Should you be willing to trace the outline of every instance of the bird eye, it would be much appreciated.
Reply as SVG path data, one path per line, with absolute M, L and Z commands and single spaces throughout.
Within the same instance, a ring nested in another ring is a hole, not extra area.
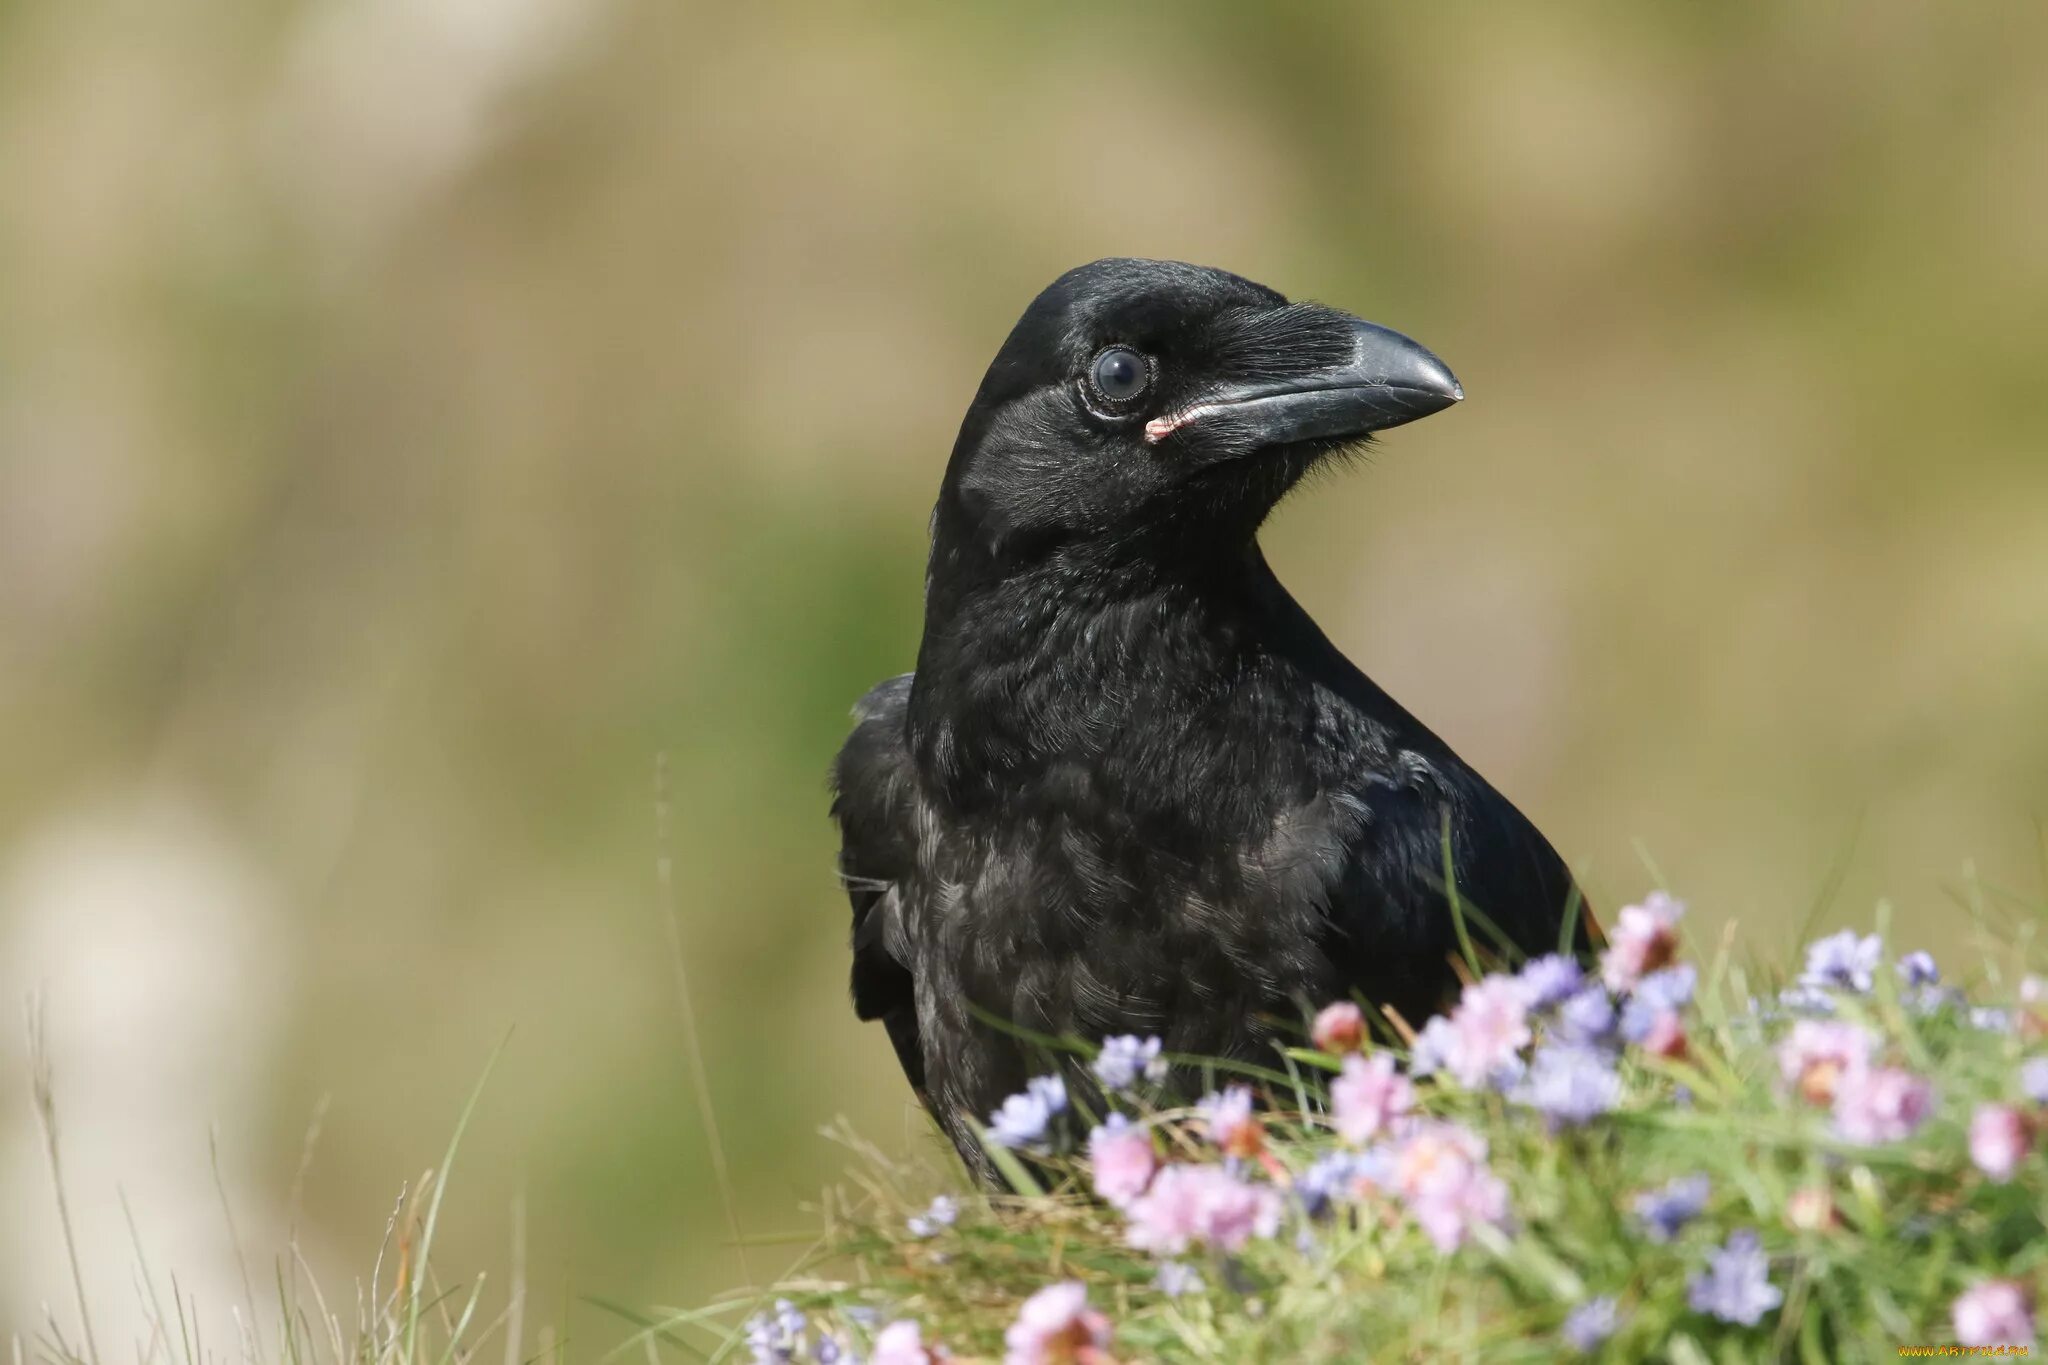
M 1152 375 L 1151 367 L 1143 355 L 1126 347 L 1117 346 L 1106 349 L 1095 358 L 1091 371 L 1092 384 L 1102 397 L 1114 403 L 1128 402 L 1142 395 L 1151 384 Z

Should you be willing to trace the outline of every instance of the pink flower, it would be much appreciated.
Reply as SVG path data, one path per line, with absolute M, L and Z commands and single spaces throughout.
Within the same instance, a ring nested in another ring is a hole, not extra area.
M 1777 1054 L 1783 1079 L 1811 1104 L 1824 1105 L 1834 1101 L 1839 1083 L 1845 1078 L 1866 1072 L 1874 1040 L 1869 1032 L 1857 1024 L 1810 1020 L 1797 1021 Z
M 1836 1088 L 1833 1114 L 1836 1131 L 1847 1141 L 1868 1145 L 1901 1140 L 1911 1136 L 1932 1112 L 1934 1101 L 1930 1083 L 1902 1069 L 1886 1067 L 1845 1074 Z
M 1819 1186 L 1805 1186 L 1794 1191 L 1788 1199 L 1786 1207 L 1786 1223 L 1796 1230 L 1808 1232 L 1822 1232 L 1840 1223 L 1831 1194 L 1827 1188 Z
M 1644 1049 L 1654 1055 L 1669 1058 L 1681 1058 L 1687 1053 L 1688 1040 L 1681 1017 L 1676 1010 L 1659 1011 L 1640 1043 Z
M 2010 1179 L 2018 1165 L 2028 1153 L 2031 1142 L 2030 1126 L 2026 1117 L 2013 1107 L 1996 1104 L 1981 1104 L 1975 1109 L 1969 1133 L 1969 1149 L 1973 1162 L 1995 1181 L 2002 1183 Z
M 1487 1168 L 1485 1140 L 1458 1124 L 1431 1120 L 1418 1124 L 1400 1141 L 1393 1154 L 1391 1180 L 1410 1213 L 1442 1253 L 1455 1251 L 1470 1228 L 1483 1224 L 1499 1225 L 1507 1219 L 1506 1186 Z
M 1368 1060 L 1354 1053 L 1344 1058 L 1341 1075 L 1330 1086 L 1333 1126 L 1346 1141 L 1359 1145 L 1373 1138 L 1413 1107 L 1415 1087 L 1397 1071 L 1392 1057 L 1382 1051 Z
M 1346 1001 L 1329 1005 L 1318 1013 L 1312 1025 L 1311 1038 L 1317 1048 L 1328 1053 L 1356 1051 L 1362 1045 L 1366 1032 L 1364 1015 L 1356 1004 Z
M 1213 1094 L 1203 1099 L 1197 1107 L 1210 1141 L 1230 1156 L 1255 1157 L 1263 1148 L 1263 1130 L 1253 1111 L 1252 1093 L 1248 1087 L 1232 1085 L 1219 1094 Z
M 1446 1066 L 1461 1084 L 1476 1089 L 1514 1065 L 1520 1050 L 1533 1038 L 1527 1020 L 1527 996 L 1520 984 L 1511 977 L 1493 974 L 1467 987 L 1451 1015 Z
M 1158 1166 L 1150 1133 L 1145 1128 L 1132 1124 L 1122 1114 L 1112 1114 L 1104 1124 L 1093 1130 L 1089 1140 L 1089 1152 L 1095 1193 L 1113 1206 L 1123 1208 L 1144 1192 Z
M 872 1353 L 869 1357 L 869 1365 L 930 1365 L 936 1357 L 934 1351 L 926 1348 L 921 1342 L 921 1329 L 915 1321 L 899 1320 L 884 1327 L 876 1336 Z
M 1106 1351 L 1111 1339 L 1111 1324 L 1105 1315 L 1088 1307 L 1085 1285 L 1077 1281 L 1062 1281 L 1042 1289 L 1026 1300 L 1006 1333 L 1005 1365 L 1087 1365 L 1110 1361 Z
M 1676 924 L 1686 909 L 1682 903 L 1662 891 L 1652 891 L 1641 904 L 1626 906 L 1620 911 L 1606 951 L 1601 956 L 1602 979 L 1609 989 L 1619 994 L 1628 992 L 1645 976 L 1670 964 L 1675 959 L 1677 948 Z
M 1132 1201 L 1126 1211 L 1130 1222 L 1127 1238 L 1132 1247 L 1169 1255 L 1182 1254 L 1193 1242 L 1202 1242 L 1224 1252 L 1237 1252 L 1253 1237 L 1271 1237 L 1277 1230 L 1283 1206 L 1279 1194 L 1269 1187 L 1251 1185 L 1218 1165 L 1172 1164 L 1158 1171 L 1146 1193 Z
M 1957 1298 L 1952 1307 L 1953 1326 L 1959 1343 L 1965 1346 L 2034 1345 L 2035 1331 L 2032 1304 L 2026 1291 L 2014 1281 L 1991 1280 L 1979 1283 Z

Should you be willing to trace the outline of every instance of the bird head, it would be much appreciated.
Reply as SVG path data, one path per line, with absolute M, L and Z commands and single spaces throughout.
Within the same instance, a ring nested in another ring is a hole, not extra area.
M 1209 558 L 1250 540 L 1270 510 L 1305 473 L 1328 454 L 1458 402 L 1463 392 L 1450 370 L 1424 347 L 1396 332 L 1319 304 L 1293 303 L 1271 289 L 1219 270 L 1163 260 L 1106 259 L 1069 271 L 1033 300 L 991 364 L 960 431 L 935 513 L 935 551 L 977 559 L 999 573 L 1061 552 L 1157 559 L 1191 551 Z

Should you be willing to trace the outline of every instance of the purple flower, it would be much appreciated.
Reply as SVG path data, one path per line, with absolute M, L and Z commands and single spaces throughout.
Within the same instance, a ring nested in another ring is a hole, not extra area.
M 1085 1285 L 1077 1281 L 1065 1281 L 1048 1286 L 1026 1300 L 1004 1336 L 1007 1348 L 1004 1365 L 1049 1365 L 1099 1357 L 1111 1343 L 1111 1324 L 1105 1315 L 1088 1307 Z
M 1833 1112 L 1835 1130 L 1844 1140 L 1867 1146 L 1909 1138 L 1933 1111 L 1934 1099 L 1930 1083 L 1900 1068 L 1873 1068 L 1844 1076 L 1837 1088 Z
M 1111 1114 L 1104 1124 L 1094 1129 L 1089 1140 L 1089 1152 L 1095 1193 L 1114 1207 L 1124 1208 L 1145 1191 L 1158 1165 L 1150 1133 L 1145 1128 L 1132 1124 L 1123 1114 Z
M 1612 999 L 1602 986 L 1589 985 L 1564 1001 L 1558 1009 L 1553 1031 L 1558 1039 L 1569 1044 L 1593 1046 L 1605 1043 L 1610 1039 L 1616 1024 L 1616 1012 Z
M 2018 1283 L 2007 1280 L 1991 1280 L 1978 1283 L 1956 1299 L 1952 1307 L 1952 1321 L 1958 1342 L 1965 1346 L 1984 1347 L 2002 1345 L 2033 1346 L 2035 1338 L 2033 1307 L 2027 1291 Z
M 1135 1248 L 1171 1255 L 1183 1254 L 1192 1243 L 1205 1243 L 1224 1252 L 1237 1252 L 1253 1237 L 1271 1237 L 1278 1228 L 1282 1202 L 1272 1187 L 1251 1185 L 1219 1165 L 1170 1164 L 1158 1172 L 1147 1191 L 1129 1204 L 1127 1241 Z
M 1336 1152 L 1318 1159 L 1293 1180 L 1293 1192 L 1306 1214 L 1313 1219 L 1323 1218 L 1335 1203 L 1354 1194 L 1357 1188 L 1366 1178 L 1370 1158 L 1347 1152 Z
M 1663 1188 L 1638 1194 L 1633 1203 L 1633 1211 L 1643 1223 L 1645 1235 L 1654 1243 L 1671 1242 L 1680 1230 L 1703 1210 L 1711 1193 L 1711 1182 L 1703 1173 L 1671 1180 Z
M 1591 1354 L 1615 1332 L 1619 1325 L 1618 1304 L 1612 1296 L 1601 1296 L 1587 1301 L 1574 1308 L 1563 1324 L 1562 1335 L 1568 1346 L 1582 1354 Z
M 1209 1140 L 1228 1155 L 1240 1157 L 1254 1157 L 1263 1147 L 1263 1132 L 1253 1110 L 1253 1098 L 1250 1089 L 1244 1086 L 1230 1086 L 1219 1094 L 1210 1094 L 1197 1104 L 1197 1113 L 1203 1119 Z
M 1805 968 L 1799 979 L 1799 985 L 1811 989 L 1838 988 L 1863 993 L 1870 991 L 1874 983 L 1874 973 L 1882 958 L 1882 941 L 1877 935 L 1861 936 L 1847 929 L 1808 945 Z
M 1768 1281 L 1769 1266 L 1754 1231 L 1739 1230 L 1730 1234 L 1724 1247 L 1710 1251 L 1708 1267 L 1689 1279 L 1689 1306 L 1695 1311 L 1709 1314 L 1723 1321 L 1752 1327 L 1782 1302 L 1782 1292 Z
M 1796 986 L 1780 992 L 1778 1003 L 1783 1009 L 1797 1015 L 1809 1017 L 1828 1017 L 1836 1011 L 1836 1005 L 1832 996 L 1824 989 L 1804 986 Z
M 1527 1076 L 1509 1096 L 1517 1103 L 1541 1111 L 1553 1132 L 1562 1126 L 1583 1124 L 1598 1115 L 1611 1111 L 1619 1101 L 1622 1083 L 1606 1056 L 1585 1047 L 1545 1045 L 1537 1050 Z
M 1619 913 L 1606 950 L 1601 956 L 1601 976 L 1610 990 L 1620 994 L 1629 991 L 1642 977 L 1665 966 L 1675 958 L 1677 947 L 1676 924 L 1684 913 L 1685 905 L 1662 891 L 1654 891 L 1641 904 L 1625 906 Z
M 746 1323 L 745 1338 L 756 1365 L 789 1365 L 803 1348 L 807 1317 L 788 1299 L 777 1299 L 771 1312 L 758 1314 Z
M 1525 1000 L 1518 984 L 1511 978 L 1493 974 L 1467 987 L 1451 1016 L 1450 1050 L 1444 1061 L 1461 1085 L 1473 1089 L 1500 1082 L 1503 1077 L 1519 1069 L 1519 1050 L 1531 1041 Z
M 989 1139 L 999 1145 L 1011 1148 L 1041 1148 L 1046 1145 L 1052 1119 L 1067 1108 L 1067 1097 L 1064 1082 L 1058 1075 L 1031 1078 L 1024 1093 L 1010 1095 L 990 1118 Z
M 1551 954 L 1529 960 L 1515 977 L 1522 988 L 1528 1010 L 1536 1011 L 1547 1010 L 1559 1004 L 1579 990 L 1585 979 L 1584 970 L 1575 958 L 1562 954 Z
M 1506 1187 L 1486 1166 L 1487 1147 L 1484 1139 L 1461 1125 L 1445 1121 L 1425 1121 L 1416 1123 L 1395 1145 L 1387 1172 L 1388 1180 L 1401 1196 L 1408 1211 L 1441 1253 L 1455 1252 L 1473 1226 L 1503 1224 L 1507 1218 Z
M 1161 1056 L 1162 1042 L 1156 1035 L 1140 1040 L 1134 1034 L 1106 1038 L 1092 1064 L 1093 1073 L 1110 1092 L 1121 1092 L 1130 1089 L 1141 1076 L 1153 1083 L 1164 1079 L 1169 1067 Z
M 1448 1020 L 1440 1015 L 1430 1018 L 1416 1036 L 1411 1050 L 1409 1070 L 1412 1076 L 1428 1076 L 1446 1068 L 1453 1043 L 1453 1031 Z
M 1330 1086 L 1332 1124 L 1346 1141 L 1360 1145 L 1381 1133 L 1414 1106 L 1414 1086 L 1396 1070 L 1392 1057 L 1381 1051 L 1368 1060 L 1354 1053 L 1345 1057 L 1340 1075 Z
M 1981 1104 L 1975 1110 L 1969 1132 L 1969 1150 L 1973 1162 L 1996 1182 L 2003 1183 L 2009 1180 L 2031 1146 L 2031 1126 L 2025 1116 L 2012 1107 L 1998 1104 Z
M 876 1336 L 868 1365 L 930 1365 L 934 1353 L 925 1347 L 921 1338 L 921 1328 L 915 1321 L 897 1320 L 884 1327 Z
M 1206 1287 L 1202 1277 L 1198 1271 L 1184 1263 L 1170 1260 L 1159 1264 L 1153 1284 L 1162 1293 L 1170 1299 L 1203 1292 Z
M 1778 1050 L 1781 1077 L 1811 1104 L 1831 1104 L 1843 1079 L 1865 1073 L 1876 1039 L 1859 1024 L 1806 1020 L 1797 1021 Z
M 907 1229 L 913 1237 L 922 1239 L 934 1236 L 942 1229 L 953 1225 L 957 1217 L 957 1203 L 951 1196 L 940 1195 L 934 1198 L 923 1213 L 910 1216 L 906 1222 Z
M 1311 1028 L 1311 1040 L 1319 1050 L 1332 1054 L 1355 1051 L 1361 1047 L 1366 1035 L 1365 1017 L 1359 1006 L 1349 1001 L 1341 1001 L 1325 1007 L 1315 1016 Z
M 2048 1057 L 2034 1057 L 2022 1064 L 2020 1071 L 2020 1086 L 2027 1098 L 2038 1104 L 2048 1104 Z
M 1968 1021 L 1971 1027 L 1983 1032 L 2008 1033 L 2013 1030 L 2013 1016 L 2011 1010 L 1995 1007 L 1972 1007 L 1968 1012 Z
M 1673 1034 L 1682 1040 L 1683 1030 L 1678 1015 L 1692 1000 L 1698 972 L 1690 963 L 1657 972 L 1643 978 L 1624 1008 L 1620 1023 L 1620 1035 L 1629 1043 L 1649 1047 L 1658 1053 L 1668 1055 L 1684 1049 L 1671 1046 Z
M 1904 956 L 1896 963 L 1896 971 L 1902 983 L 1910 989 L 1938 985 L 1941 974 L 1933 957 L 1925 951 L 1913 951 Z

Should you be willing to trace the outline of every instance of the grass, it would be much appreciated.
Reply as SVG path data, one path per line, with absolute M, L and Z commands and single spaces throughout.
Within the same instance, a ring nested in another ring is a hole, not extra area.
M 1161 1164 L 1226 1165 L 1200 1114 L 1163 1093 L 1082 1094 L 1054 1126 L 1052 1155 L 1006 1165 L 1012 1186 L 1000 1194 L 961 1190 L 948 1160 L 899 1160 L 840 1132 L 857 1157 L 851 1185 L 819 1210 L 824 1236 L 810 1257 L 772 1291 L 805 1318 L 801 1351 L 865 1350 L 880 1322 L 914 1319 L 924 1342 L 964 1359 L 1003 1359 L 1006 1333 L 1027 1297 L 1058 1282 L 1077 1282 L 1108 1322 L 1109 1341 L 1076 1353 L 1017 1358 L 1169 1362 L 1420 1360 L 1550 1361 L 1575 1356 L 1565 1324 L 1589 1299 L 1612 1299 L 1616 1329 L 1588 1355 L 1609 1360 L 1820 1362 L 1897 1357 L 1901 1348 L 1957 1342 L 1956 1299 L 1989 1280 L 2014 1281 L 2029 1298 L 2048 1280 L 2048 1167 L 2034 1142 L 2048 1115 L 2020 1089 L 2022 1061 L 2048 1050 L 2048 1000 L 2022 1000 L 2011 950 L 1987 956 L 1962 991 L 1943 995 L 1906 984 L 1888 956 L 1864 990 L 1832 990 L 1833 1020 L 1862 1027 L 1876 1043 L 1870 1068 L 1931 1084 L 1932 1111 L 1875 1140 L 1851 1140 L 1826 1098 L 1784 1080 L 1779 1055 L 1799 1013 L 1777 1004 L 1783 977 L 1739 962 L 1732 934 L 1702 963 L 1677 1056 L 1619 1047 L 1613 1108 L 1582 1123 L 1551 1126 L 1515 1089 L 1419 1078 L 1411 1117 L 1454 1123 L 1485 1142 L 1485 1167 L 1505 1186 L 1505 1217 L 1468 1220 L 1456 1249 L 1445 1252 L 1418 1224 L 1419 1200 L 1399 1175 L 1403 1139 L 1390 1130 L 1354 1145 L 1333 1130 L 1328 1083 L 1342 1060 L 1310 1046 L 1282 1047 L 1251 1085 L 1260 1102 L 1260 1153 L 1233 1163 L 1242 1185 L 1278 1201 L 1278 1224 L 1227 1249 L 1197 1241 L 1171 1263 L 1200 1277 L 1198 1291 L 1166 1292 L 1159 1257 L 1131 1246 L 1145 1206 L 1120 1211 L 1093 1195 L 1085 1139 L 1105 1101 L 1148 1130 Z M 643 1332 L 691 1359 L 748 1359 L 744 1318 L 761 1310 L 760 1291 L 702 1311 L 644 1318 Z M 1749 1325 L 1694 1307 L 1692 1284 L 1737 1234 L 1756 1237 L 1771 1301 Z M 1971 1122 L 1985 1104 L 2016 1111 L 2030 1148 L 2008 1180 L 1996 1179 L 1972 1162 Z M 1687 1177 L 1704 1177 L 1704 1205 L 1667 1240 L 1654 1239 L 1636 1200 Z M 1326 1209 L 1313 1209 L 1311 1172 L 1363 1158 L 1372 1175 L 1351 1177 Z M 2000 910 L 1972 896 L 1981 939 L 2031 943 L 2031 915 L 1991 925 Z M 907 1223 L 940 1188 L 959 1202 L 954 1224 L 914 1236 Z M 1408 1063 L 1413 1039 L 1392 1032 L 1368 1048 Z M 2010 1012 L 2003 1023 L 1973 1010 L 1988 1003 Z
M 16 1333 L 8 1343 L 12 1365 L 106 1365 L 110 1359 L 146 1365 L 216 1365 L 223 1360 L 282 1365 L 470 1365 L 488 1351 L 501 1351 L 503 1365 L 535 1365 L 560 1353 L 547 1332 L 533 1355 L 524 1354 L 524 1220 L 516 1215 L 509 1291 L 496 1311 L 485 1313 L 486 1277 L 443 1282 L 431 1258 L 443 1203 L 462 1140 L 502 1042 L 460 1112 L 442 1163 L 399 1191 L 368 1279 L 330 1296 L 311 1272 L 294 1231 L 260 1291 L 220 1176 L 216 1143 L 214 1172 L 242 1281 L 245 1302 L 233 1311 L 239 1340 L 224 1343 L 204 1338 L 198 1312 L 175 1276 L 158 1274 L 123 1196 L 148 1335 L 104 1357 L 94 1330 L 72 1224 L 62 1161 L 54 1065 L 40 998 L 32 996 L 26 1011 L 32 1099 L 44 1140 L 47 1167 L 76 1299 L 75 1327 L 48 1310 L 41 1330 L 26 1338 Z M 295 1184 L 302 1182 L 321 1119 L 316 1112 Z
M 2048 1117 L 2023 1091 L 2022 1063 L 2048 1051 L 2048 1004 L 2023 976 L 2038 913 L 2012 896 L 1972 885 L 1958 895 L 1987 951 L 1943 997 L 1904 981 L 1887 956 L 1862 988 L 1830 991 L 1831 1019 L 1866 1030 L 1874 1067 L 1929 1084 L 1932 1104 L 1876 1141 L 1843 1130 L 1840 1078 L 1808 1072 L 1787 1083 L 1780 1055 L 1800 1013 L 1780 1001 L 1786 974 L 1742 960 L 1732 931 L 1691 963 L 1697 988 L 1675 1013 L 1684 1041 L 1605 1046 L 1615 1088 L 1575 1122 L 1550 1122 L 1523 1085 L 1415 1075 L 1410 1111 L 1349 1142 L 1337 1131 L 1330 1082 L 1373 1063 L 1416 1072 L 1417 1036 L 1393 1020 L 1352 1059 L 1339 1039 L 1311 1043 L 1306 1027 L 1262 1065 L 1183 1063 L 1184 1093 L 1140 1083 L 1117 1093 L 1084 1083 L 1090 1040 L 1034 1039 L 1069 1068 L 1070 1102 L 1029 1157 L 995 1146 L 1007 1190 L 966 1191 L 950 1153 L 889 1154 L 841 1126 L 828 1130 L 851 1154 L 848 1180 L 810 1211 L 819 1232 L 780 1279 L 692 1309 L 654 1309 L 590 1299 L 621 1319 L 620 1339 L 584 1349 L 591 1359 L 722 1361 L 757 1358 L 748 1332 L 780 1301 L 787 1360 L 864 1358 L 884 1324 L 907 1321 L 955 1361 L 1003 1359 L 1022 1304 L 1051 1285 L 1078 1284 L 1099 1318 L 1070 1323 L 1065 1345 L 1017 1360 L 1205 1362 L 1405 1360 L 1547 1361 L 1574 1356 L 1566 1326 L 1591 1300 L 1612 1300 L 1613 1328 L 1590 1357 L 1701 1362 L 1894 1358 L 1901 1348 L 1957 1342 L 1956 1299 L 1989 1281 L 2012 1281 L 2030 1299 L 2048 1280 L 2048 1167 L 2037 1143 Z M 149 1337 L 113 1350 L 144 1365 L 201 1365 L 232 1359 L 279 1365 L 526 1365 L 563 1352 L 544 1332 L 528 1352 L 519 1231 L 509 1285 L 494 1295 L 482 1276 L 445 1281 L 431 1259 L 452 1173 L 483 1082 L 461 1110 L 440 1166 L 399 1193 L 367 1282 L 326 1295 L 292 1242 L 270 1268 L 244 1255 L 238 1342 L 199 1340 L 193 1306 L 175 1278 L 156 1275 L 135 1238 Z M 1120 1207 L 1095 1196 L 1086 1138 L 1112 1107 L 1147 1134 L 1159 1169 L 1207 1172 L 1254 1201 L 1262 1216 L 1234 1229 L 1195 1216 L 1170 1257 L 1133 1246 L 1133 1230 L 1160 1225 L 1163 1183 Z M 1755 1237 L 1764 1297 L 1752 1322 L 1730 1321 L 1696 1301 L 1693 1284 L 1739 1235 Z M 39 1333 L 10 1343 L 16 1362 L 105 1365 L 73 1257 L 76 1322 L 51 1312 Z M 34 1003 L 29 1026 L 32 1087 L 67 1252 L 72 1245 L 51 1053 Z M 1502 1207 L 1460 1206 L 1450 1242 L 1425 1225 L 1428 1177 L 1453 1168 L 1497 1180 Z M 2028 1148 L 2008 1179 L 1996 1179 L 1973 1158 L 1971 1123 L 1987 1104 L 2010 1109 Z M 1689 1177 L 1704 1180 L 1696 1215 L 1654 1238 L 1637 1201 Z M 1233 1084 L 1251 1090 L 1260 1106 L 1251 1125 L 1220 1133 L 1189 1096 Z M 1519 970 L 1518 962 L 1480 956 L 1495 936 L 1461 933 L 1468 983 Z M 1533 1011 L 1520 1058 L 1553 1044 L 1564 1029 L 1555 1011 Z M 1484 1156 L 1461 1169 L 1428 1134 L 1477 1138 Z M 911 1229 L 939 1193 L 955 1201 L 956 1217 Z

